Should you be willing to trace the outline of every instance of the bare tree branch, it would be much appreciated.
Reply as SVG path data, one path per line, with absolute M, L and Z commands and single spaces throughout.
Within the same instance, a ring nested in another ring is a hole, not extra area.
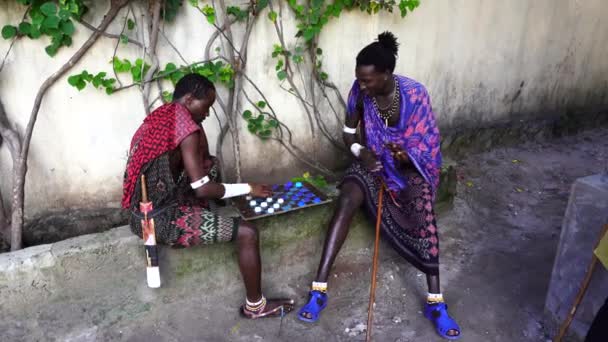
M 285 61 L 285 67 L 287 71 L 287 79 L 294 92 L 300 100 L 304 99 L 301 95 L 296 86 L 293 80 L 293 71 L 291 68 L 291 64 L 288 58 L 286 56 Z M 286 51 L 287 49 L 284 38 L 282 29 L 276 21 L 274 21 L 275 30 L 276 30 L 282 49 Z M 314 139 L 315 133 L 314 124 L 312 116 L 309 110 L 304 101 L 303 106 L 307 115 L 309 121 L 311 133 Z M 268 4 L 271 10 L 274 10 L 273 7 L 272 1 L 269 0 Z M 279 11 L 281 11 L 281 6 L 279 3 Z
M 81 20 L 78 21 L 80 24 L 96 33 L 99 33 L 97 28 L 89 23 L 81 19 Z M 100 33 L 100 34 L 105 37 L 113 39 L 117 39 L 120 40 L 121 36 L 117 34 L 112 34 L 104 31 Z M 129 38 L 128 37 L 128 42 L 137 46 L 141 48 L 143 48 L 144 44 L 136 40 Z
M 160 20 L 161 16 L 160 15 L 162 7 L 162 0 L 151 0 L 152 11 L 151 28 L 149 35 L 149 43 L 148 50 L 152 60 L 152 65 L 145 75 L 143 80 L 144 84 L 143 92 L 142 96 L 144 104 L 144 108 L 147 116 L 150 112 L 150 108 L 149 99 L 151 86 L 149 82 L 153 77 L 154 73 L 159 69 L 159 60 L 156 54 L 156 49 L 158 40 Z
M 14 37 L 13 38 L 5 55 L 0 66 L 0 72 L 1 72 L 5 64 L 5 62 L 12 48 L 19 36 L 18 35 Z M 28 14 L 31 7 L 32 6 L 28 6 L 23 16 L 21 21 L 23 22 Z
M 13 169 L 13 197 L 11 231 L 11 250 L 19 250 L 22 246 L 22 236 L 24 205 L 24 188 L 27 171 L 27 160 L 29 153 L 30 144 L 34 128 L 42 101 L 47 91 L 53 84 L 76 64 L 81 59 L 107 28 L 116 16 L 119 11 L 127 4 L 129 0 L 111 0 L 111 6 L 98 28 L 94 32 L 68 61 L 56 72 L 47 78 L 38 90 L 30 117 L 24 136 L 22 147 Z
M 5 142 L 10 153 L 14 165 L 16 159 L 21 149 L 21 141 L 18 132 L 12 128 L 10 124 L 2 102 L 0 100 L 0 147 L 4 141 Z M 0 192 L 0 234 L 7 243 L 11 241 L 10 232 L 10 206 L 8 209 L 5 207 L 2 194 Z
M 176 53 L 179 56 L 183 63 L 187 65 L 190 64 L 183 56 L 180 52 L 166 35 L 165 36 L 164 30 L 163 28 L 160 32 L 160 33 L 165 40 Z
M 118 76 L 115 68 L 114 59 L 116 58 L 118 47 L 121 41 L 121 39 L 117 39 L 116 42 L 113 53 L 112 58 L 112 68 L 114 76 L 120 87 L 124 86 L 123 85 Z M 127 24 L 131 10 L 130 6 L 127 12 L 127 14 L 123 23 L 122 30 L 121 28 L 120 36 L 122 36 L 127 25 Z

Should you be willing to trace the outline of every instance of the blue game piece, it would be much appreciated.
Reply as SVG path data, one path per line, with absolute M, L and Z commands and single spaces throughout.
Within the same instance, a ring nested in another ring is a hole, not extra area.
M 285 184 L 285 188 L 289 188 L 293 186 L 293 184 L 290 180 L 290 182 L 288 182 Z
M 307 204 L 303 201 L 299 201 L 298 203 L 298 207 L 299 205 L 301 207 L 306 205 Z
M 295 185 L 295 187 L 300 188 L 302 187 L 302 183 L 300 182 L 296 182 Z
M 316 198 L 312 201 L 315 203 L 320 203 L 321 201 L 321 199 L 317 197 L 318 198 Z
M 291 209 L 291 205 L 286 205 L 282 207 L 284 211 L 285 210 L 290 210 Z
M 279 189 L 279 186 L 277 185 L 273 185 L 272 188 L 273 191 L 275 191 Z

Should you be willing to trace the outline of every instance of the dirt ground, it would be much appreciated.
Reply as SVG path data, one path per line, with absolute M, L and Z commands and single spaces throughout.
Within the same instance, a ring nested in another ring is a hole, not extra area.
M 570 136 L 543 142 L 528 142 L 511 148 L 499 148 L 454 161 L 458 166 L 458 190 L 453 209 L 439 216 L 441 255 L 441 286 L 452 316 L 462 325 L 462 341 L 536 341 L 545 342 L 550 339 L 542 322 L 544 302 L 571 185 L 577 178 L 608 171 L 608 128 L 599 128 Z M 23 308 L 23 315 L 12 315 L 1 324 L 0 340 L 19 341 L 365 341 L 373 233 L 359 220 L 335 263 L 330 282 L 330 301 L 319 322 L 312 325 L 298 321 L 295 312 L 287 315 L 282 322 L 278 319 L 251 321 L 239 318 L 237 310 L 243 299 L 243 290 L 232 252 L 218 253 L 224 246 L 212 246 L 206 250 L 173 251 L 175 266 L 196 264 L 191 258 L 206 258 L 213 254 L 218 261 L 213 268 L 179 274 L 161 292 L 148 290 L 132 271 L 140 266 L 112 271 L 110 286 L 97 284 L 94 279 L 76 284 L 85 290 L 66 294 L 57 289 L 54 299 L 31 308 Z M 443 341 L 421 313 L 426 291 L 425 276 L 406 263 L 385 243 L 381 244 L 373 333 L 373 340 L 379 342 Z M 313 279 L 324 236 L 317 229 L 312 236 L 297 235 L 294 231 L 287 232 L 295 241 L 264 250 L 264 293 L 286 295 L 297 299 L 299 308 L 306 299 L 307 288 Z M 94 264 L 112 270 L 112 262 L 125 266 L 138 255 L 121 255 L 121 244 L 117 244 L 105 255 L 98 255 L 110 261 Z M 69 259 L 62 267 L 78 267 L 78 260 Z
M 577 135 L 544 142 L 529 142 L 512 148 L 498 148 L 488 152 L 472 155 L 457 161 L 459 182 L 454 208 L 439 218 L 442 253 L 442 288 L 452 314 L 462 326 L 463 341 L 546 341 L 550 339 L 542 325 L 542 314 L 547 288 L 571 185 L 575 179 L 608 170 L 608 129 L 594 129 Z M 363 327 L 366 322 L 369 280 L 370 248 L 338 256 L 330 285 L 330 303 L 317 324 L 306 324 L 298 321 L 294 312 L 285 317 L 279 336 L 280 320 L 246 321 L 239 319 L 233 309 L 239 298 L 203 298 L 166 307 L 153 324 L 119 324 L 110 331 L 96 331 L 94 335 L 133 341 L 364 341 Z M 381 247 L 374 329 L 374 341 L 442 341 L 420 313 L 426 289 L 424 275 L 405 263 L 384 242 Z M 314 274 L 314 266 L 305 272 L 294 264 L 293 271 L 278 278 L 269 274 L 269 282 L 288 285 L 289 290 L 283 291 L 295 294 L 300 304 L 305 300 L 307 286 Z M 318 259 L 307 263 L 315 266 Z M 200 310 L 212 306 L 212 311 Z M 278 284 L 273 290 L 281 291 Z

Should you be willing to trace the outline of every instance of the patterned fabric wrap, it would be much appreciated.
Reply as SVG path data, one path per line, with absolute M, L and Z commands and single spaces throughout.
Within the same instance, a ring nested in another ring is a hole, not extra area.
M 129 209 L 136 184 L 141 173 L 141 169 L 148 163 L 161 155 L 178 147 L 182 140 L 196 131 L 202 130 L 201 126 L 197 125 L 193 120 L 189 111 L 183 105 L 176 103 L 169 103 L 158 108 L 145 118 L 142 124 L 136 132 L 132 139 L 123 184 L 123 196 L 121 204 L 123 208 Z
M 383 166 L 383 170 L 379 174 L 392 192 L 396 193 L 408 186 L 408 180 L 399 170 L 389 150 L 385 145 L 390 142 L 397 144 L 408 154 L 409 158 L 424 178 L 431 186 L 433 197 L 438 186 L 442 159 L 440 149 L 440 136 L 437 128 L 428 93 L 423 85 L 407 77 L 395 75 L 396 79 L 399 83 L 401 95 L 400 112 L 400 118 L 397 127 L 386 127 L 384 122 L 379 116 L 371 98 L 360 92 L 359 84 L 355 81 L 350 91 L 348 100 L 347 115 L 353 115 L 358 108 L 363 110 L 362 122 L 366 145 L 379 159 Z
M 381 234 L 394 248 L 398 253 L 414 266 L 426 274 L 437 275 L 439 271 L 439 243 L 437 227 L 433 205 L 432 187 L 413 167 L 402 171 L 407 181 L 407 186 L 395 195 L 394 201 L 388 196 L 384 196 L 381 222 Z M 342 185 L 349 182 L 353 182 L 358 185 L 365 196 L 364 208 L 367 215 L 375 222 L 377 213 L 378 201 L 378 194 L 381 185 L 378 177 L 366 170 L 359 161 L 355 161 L 346 172 Z
M 169 153 L 165 153 L 144 166 L 142 173 L 146 175 L 146 181 L 148 185 L 148 197 L 155 202 L 155 210 L 148 216 L 154 219 L 155 223 L 157 242 L 176 247 L 188 247 L 200 244 L 207 244 L 232 241 L 236 235 L 240 220 L 236 218 L 219 216 L 207 206 L 207 201 L 195 198 L 186 176 L 182 173 L 178 180 L 174 181 L 170 168 Z M 137 211 L 137 204 L 141 199 L 141 180 L 138 178 L 132 200 L 132 213 L 130 223 L 131 229 L 135 235 L 141 236 L 142 231 L 141 224 L 142 214 Z M 213 164 L 208 173 L 211 180 L 216 182 L 220 181 L 217 162 L 216 158 L 210 158 Z

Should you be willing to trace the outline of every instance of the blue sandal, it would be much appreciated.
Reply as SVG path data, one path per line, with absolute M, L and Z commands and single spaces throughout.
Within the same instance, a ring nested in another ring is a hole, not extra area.
M 309 300 L 307 304 L 301 308 L 298 312 L 298 319 L 305 322 L 314 323 L 319 319 L 320 313 L 327 305 L 328 298 L 327 294 L 319 291 L 314 290 L 309 292 Z M 310 318 L 303 316 L 307 313 L 310 314 Z
M 425 317 L 431 321 L 435 326 L 437 333 L 444 338 L 451 340 L 455 340 L 461 338 L 461 333 L 460 328 L 456 322 L 450 317 L 447 311 L 447 305 L 444 303 L 431 304 L 427 303 L 425 306 L 424 313 Z M 451 330 L 458 331 L 458 335 L 450 335 L 447 333 Z

